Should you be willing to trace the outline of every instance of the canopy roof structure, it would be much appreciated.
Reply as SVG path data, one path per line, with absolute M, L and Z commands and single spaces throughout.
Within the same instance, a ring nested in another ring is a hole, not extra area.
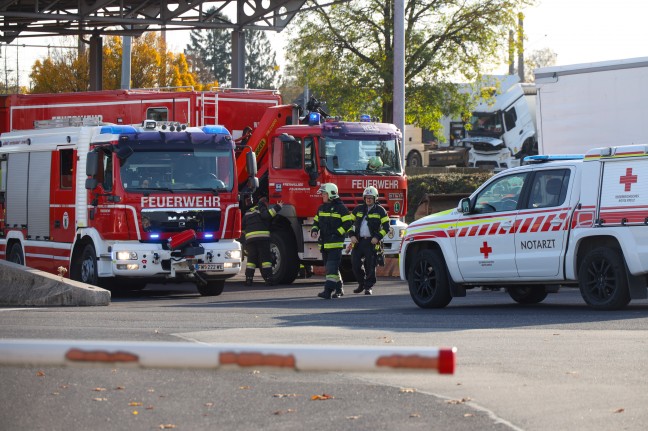
M 0 43 L 12 43 L 16 38 L 71 35 L 81 36 L 116 35 L 138 36 L 147 31 L 227 28 L 237 30 L 250 29 L 282 31 L 304 4 L 306 0 L 220 0 L 214 1 L 184 0 L 0 0 Z M 237 15 L 229 21 L 216 17 L 216 12 L 231 11 L 234 7 Z

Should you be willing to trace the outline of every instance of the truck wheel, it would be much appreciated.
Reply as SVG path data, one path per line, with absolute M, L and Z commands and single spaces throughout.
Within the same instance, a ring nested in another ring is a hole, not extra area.
M 10 262 L 15 263 L 19 265 L 25 265 L 25 261 L 22 249 L 19 243 L 14 243 L 10 250 L 9 249 L 8 259 L 6 259 Z
M 225 284 L 225 280 L 208 280 L 207 285 L 197 284 L 197 289 L 201 296 L 217 296 L 221 295 L 224 289 Z
M 291 232 L 284 230 L 272 232 L 270 242 L 271 252 L 273 263 L 273 277 L 275 284 L 291 284 L 297 277 L 299 269 L 299 262 L 296 244 Z
M 420 153 L 416 151 L 412 151 L 414 152 L 409 153 L 407 157 L 407 166 L 410 167 L 421 167 L 423 166 L 422 162 L 422 158 Z
M 408 282 L 410 294 L 414 302 L 421 308 L 442 308 L 449 304 L 452 298 L 449 287 L 448 276 L 445 264 L 439 252 L 431 250 L 424 250 L 415 258 L 414 262 L 409 271 L 408 278 Z
M 581 294 L 586 303 L 596 309 L 603 310 L 614 310 L 622 308 L 630 302 L 630 296 L 624 260 L 620 250 L 606 247 L 598 247 L 588 253 L 580 266 L 578 275 Z
M 546 298 L 548 294 L 543 286 L 508 286 L 507 289 L 508 293 L 513 300 L 521 304 L 536 304 L 542 302 Z
M 99 282 L 96 253 L 93 244 L 86 244 L 83 249 L 82 253 L 73 261 L 71 279 L 92 285 L 99 286 Z

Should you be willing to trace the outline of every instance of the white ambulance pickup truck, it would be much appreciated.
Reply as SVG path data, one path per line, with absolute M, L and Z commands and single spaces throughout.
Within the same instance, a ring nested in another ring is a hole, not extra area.
M 424 217 L 410 224 L 402 241 L 400 263 L 401 278 L 407 281 L 412 299 L 421 308 L 444 308 L 454 297 L 466 296 L 466 289 L 482 286 L 505 287 L 512 299 L 521 304 L 540 303 L 556 285 L 579 287 L 584 300 L 595 309 L 607 310 L 623 308 L 633 299 L 647 299 L 648 249 L 648 144 L 594 149 L 583 156 L 535 156 L 525 159 L 530 164 L 501 172 L 487 181 L 469 197 L 461 200 L 457 208 Z

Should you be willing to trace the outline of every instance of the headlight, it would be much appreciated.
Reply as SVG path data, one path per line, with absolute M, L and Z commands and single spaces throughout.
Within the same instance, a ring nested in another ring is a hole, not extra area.
M 241 251 L 239 250 L 232 250 L 230 251 L 226 251 L 225 253 L 225 257 L 229 259 L 241 259 Z
M 139 265 L 137 264 L 117 264 L 116 267 L 119 270 L 137 270 L 139 269 Z
M 116 260 L 136 260 L 138 259 L 138 255 L 136 252 L 126 251 L 120 251 L 116 252 Z
M 404 237 L 406 233 L 406 229 L 402 229 L 399 233 L 399 237 L 402 238 Z

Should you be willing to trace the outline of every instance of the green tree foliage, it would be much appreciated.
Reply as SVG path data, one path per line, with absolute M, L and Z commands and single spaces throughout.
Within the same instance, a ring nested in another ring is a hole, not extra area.
M 215 80 L 222 86 L 231 86 L 231 29 L 211 29 L 207 30 L 193 29 L 190 35 L 190 44 L 186 47 L 185 52 L 191 64 L 191 68 L 201 83 L 209 82 Z M 272 47 L 265 31 L 251 30 L 246 30 L 245 37 L 246 56 L 245 63 L 245 88 L 267 89 L 275 88 L 278 71 L 275 52 Z M 212 8 L 208 13 L 213 14 L 213 20 L 218 21 L 229 22 L 224 15 Z
M 184 54 L 166 53 L 166 45 L 161 34 L 150 32 L 132 40 L 131 59 L 131 88 L 145 88 L 191 86 L 195 84 L 195 79 L 190 71 Z M 89 90 L 89 57 L 87 52 L 79 54 L 76 48 L 55 50 L 53 55 L 43 61 L 38 60 L 34 64 L 30 76 L 33 84 L 31 93 L 51 93 L 85 91 Z M 102 85 L 104 89 L 121 89 L 121 77 L 123 48 L 121 36 L 104 38 L 103 56 Z
M 303 87 L 306 81 L 311 89 L 322 96 L 333 113 L 354 119 L 361 113 L 369 113 L 391 123 L 393 110 L 394 0 L 358 0 L 321 8 L 311 1 L 312 11 L 299 15 L 287 51 L 286 85 Z M 467 0 L 459 2 L 452 0 L 405 0 L 405 38 L 406 122 L 435 130 L 441 115 L 466 116 L 468 98 L 460 93 L 453 82 L 474 82 L 479 76 L 482 65 L 495 58 L 507 41 L 508 31 L 514 24 L 517 9 L 532 0 Z

